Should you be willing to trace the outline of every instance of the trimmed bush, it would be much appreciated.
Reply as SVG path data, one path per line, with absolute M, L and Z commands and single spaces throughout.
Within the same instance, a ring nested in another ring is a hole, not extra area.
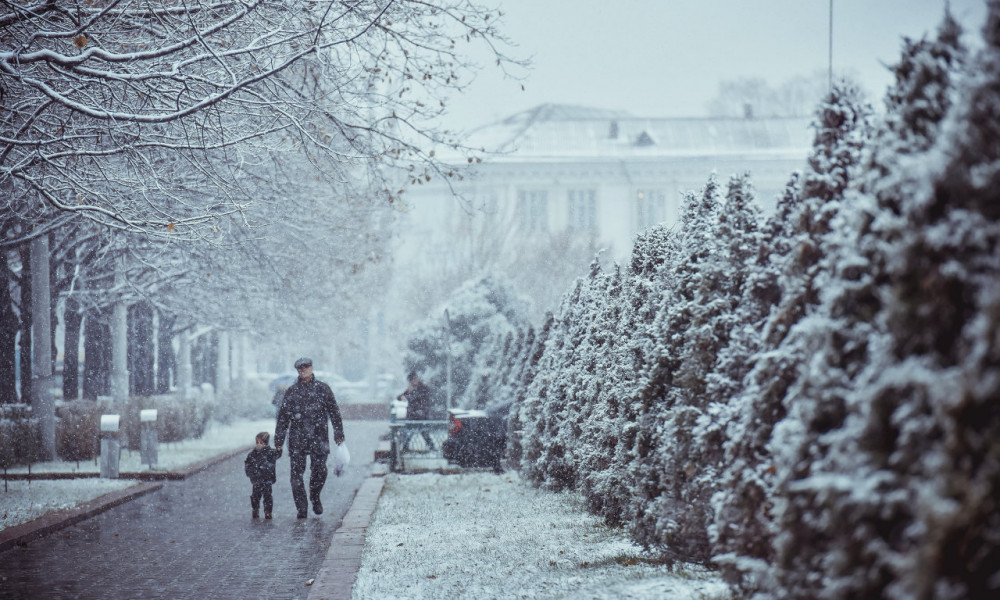
M 97 403 L 82 401 L 71 402 L 59 404 L 56 409 L 56 452 L 58 457 L 64 460 L 77 461 L 95 459 L 99 454 L 99 423 L 101 412 Z
M 216 405 L 213 399 L 197 396 L 183 400 L 173 394 L 149 397 L 132 397 L 125 405 L 116 405 L 107 400 L 89 401 L 58 402 L 56 407 L 55 440 L 57 457 L 63 460 L 77 461 L 94 459 L 99 454 L 100 416 L 106 414 L 117 414 L 121 416 L 120 431 L 123 448 L 130 450 L 140 450 L 140 411 L 144 409 L 157 409 L 158 442 L 173 442 L 199 438 L 203 435 L 209 420 L 215 415 Z M 40 426 L 36 419 L 31 418 L 31 407 L 23 404 L 0 406 L 0 467 L 11 467 L 37 462 L 37 451 L 40 446 Z

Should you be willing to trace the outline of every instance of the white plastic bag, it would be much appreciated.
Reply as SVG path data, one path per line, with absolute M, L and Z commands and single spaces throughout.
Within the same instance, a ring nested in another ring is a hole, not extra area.
M 339 477 L 344 473 L 350 462 L 350 454 L 345 443 L 342 443 L 337 446 L 335 453 L 334 468 L 334 474 Z

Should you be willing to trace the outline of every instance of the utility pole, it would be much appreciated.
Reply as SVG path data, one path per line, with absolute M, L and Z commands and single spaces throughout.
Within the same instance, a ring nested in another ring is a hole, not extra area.
M 832 82 L 833 78 L 832 71 L 833 35 L 833 0 L 829 0 L 829 17 L 828 21 L 829 25 L 828 40 L 828 92 L 832 92 L 833 87 Z
M 451 325 L 449 312 L 446 308 L 444 312 L 446 321 L 445 341 L 446 361 L 446 409 L 452 409 L 452 355 L 450 343 L 451 331 Z

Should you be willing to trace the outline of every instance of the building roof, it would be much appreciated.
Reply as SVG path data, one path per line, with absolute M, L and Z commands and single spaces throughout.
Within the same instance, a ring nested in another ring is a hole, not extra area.
M 622 111 L 612 111 L 569 105 L 544 104 L 472 131 L 468 141 L 470 145 L 501 153 L 490 161 L 556 159 L 619 158 L 745 155 L 788 155 L 805 157 L 812 143 L 813 135 L 808 118 L 639 118 Z

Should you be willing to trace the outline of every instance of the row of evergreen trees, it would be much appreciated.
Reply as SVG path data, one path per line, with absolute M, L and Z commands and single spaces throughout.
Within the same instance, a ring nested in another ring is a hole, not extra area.
M 846 83 L 833 89 L 818 112 L 808 170 L 792 177 L 773 214 L 762 220 L 748 176 L 735 176 L 724 185 L 714 179 L 688 198 L 675 228 L 653 228 L 637 237 L 629 264 L 603 270 L 596 261 L 543 326 L 495 340 L 493 364 L 501 366 L 485 392 L 498 401 L 512 400 L 508 460 L 529 480 L 547 488 L 579 490 L 595 512 L 630 529 L 637 540 L 678 560 L 717 564 L 739 597 L 763 598 L 1000 598 L 1000 256 L 1000 1 L 990 0 L 984 47 L 973 54 L 961 44 L 959 26 L 948 16 L 935 39 L 906 40 L 884 116 L 877 118 Z

